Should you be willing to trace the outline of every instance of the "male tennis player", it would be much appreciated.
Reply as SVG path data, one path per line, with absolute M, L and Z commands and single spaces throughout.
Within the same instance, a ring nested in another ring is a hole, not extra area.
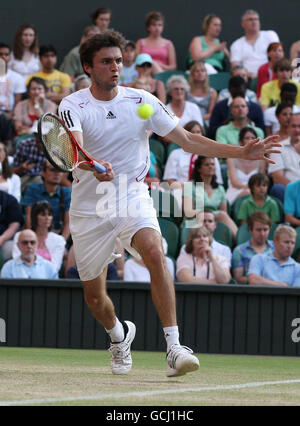
M 145 91 L 117 86 L 122 68 L 122 53 L 126 40 L 118 33 L 111 30 L 86 40 L 80 49 L 81 61 L 85 72 L 90 76 L 92 83 L 91 87 L 69 95 L 60 103 L 59 114 L 81 145 L 98 161 L 106 166 L 107 173 L 87 172 L 88 166 L 80 166 L 73 183 L 70 213 L 70 225 L 79 275 L 83 283 L 85 299 L 93 315 L 105 328 L 110 337 L 111 366 L 113 374 L 128 374 L 132 365 L 130 347 L 135 335 L 135 325 L 129 321 L 121 322 L 116 316 L 113 304 L 106 292 L 106 277 L 107 265 L 115 258 L 113 253 L 116 237 L 120 238 L 125 248 L 133 255 L 140 255 L 150 272 L 152 297 L 162 324 L 167 344 L 167 377 L 178 376 L 198 369 L 199 362 L 190 349 L 180 345 L 176 314 L 174 286 L 165 263 L 160 230 L 155 211 L 143 180 L 149 168 L 149 147 L 147 130 L 151 128 L 157 135 L 166 136 L 187 151 L 210 157 L 231 157 L 271 161 L 266 157 L 279 145 L 276 141 L 276 137 L 269 137 L 263 141 L 253 140 L 243 147 L 238 147 L 221 144 L 199 135 L 189 133 L 178 125 L 178 120 L 157 98 Z M 137 116 L 137 107 L 143 103 L 151 104 L 155 113 L 148 120 L 143 120 Z M 112 206 L 117 205 L 116 214 L 108 214 L 104 207 L 105 203 Z M 139 215 L 135 214 L 138 209 L 131 206 L 142 206 Z M 124 187 L 124 175 L 128 184 Z M 107 181 L 115 185 L 110 188 Z

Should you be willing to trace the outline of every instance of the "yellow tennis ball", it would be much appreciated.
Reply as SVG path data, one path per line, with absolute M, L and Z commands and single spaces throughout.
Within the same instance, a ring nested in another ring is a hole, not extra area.
M 140 118 L 145 120 L 149 118 L 153 115 L 154 111 L 152 106 L 149 104 L 141 104 L 137 109 L 137 113 Z

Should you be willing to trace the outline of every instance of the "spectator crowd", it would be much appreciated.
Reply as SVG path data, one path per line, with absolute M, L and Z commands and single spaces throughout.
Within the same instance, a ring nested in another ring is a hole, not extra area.
M 236 159 L 221 159 L 202 157 L 188 153 L 170 140 L 149 132 L 150 152 L 150 168 L 145 180 L 151 195 L 167 196 L 182 213 L 181 218 L 170 211 L 169 217 L 161 216 L 161 205 L 157 206 L 167 267 L 172 277 L 179 282 L 207 284 L 226 284 L 231 283 L 272 286 L 300 286 L 300 153 L 300 84 L 294 59 L 300 57 L 300 41 L 295 41 L 288 51 L 274 30 L 262 30 L 259 13 L 248 9 L 241 17 L 241 36 L 230 45 L 221 39 L 222 18 L 214 13 L 204 17 L 200 34 L 193 37 L 186 52 L 185 69 L 178 69 L 175 43 L 163 36 L 166 17 L 159 11 L 148 12 L 145 21 L 145 36 L 137 35 L 136 40 L 127 40 L 123 56 L 123 69 L 118 84 L 148 91 L 159 98 L 178 119 L 181 126 L 194 133 L 200 133 L 221 143 L 242 146 L 251 140 L 277 134 L 282 145 L 281 154 L 272 154 L 273 164 Z M 38 136 L 38 120 L 46 112 L 56 113 L 61 100 L 73 92 L 90 87 L 90 79 L 84 73 L 80 59 L 80 46 L 88 39 L 109 29 L 113 15 L 109 8 L 101 7 L 91 13 L 91 24 L 83 29 L 81 37 L 59 65 L 56 46 L 49 44 L 39 45 L 37 31 L 32 24 L 23 24 L 17 29 L 12 47 L 0 39 L 0 130 L 0 252 L 1 278 L 79 278 L 69 228 L 69 213 L 73 176 L 55 169 L 45 158 Z M 150 274 L 141 260 L 132 258 L 117 241 L 115 260 L 108 267 L 108 279 L 130 281 L 150 281 Z

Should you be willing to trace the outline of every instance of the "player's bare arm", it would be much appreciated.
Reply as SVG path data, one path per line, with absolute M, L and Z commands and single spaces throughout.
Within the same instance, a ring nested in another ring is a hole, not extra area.
M 109 162 L 106 162 L 90 155 L 92 159 L 96 161 L 106 167 L 107 171 L 106 173 L 99 173 L 94 169 L 88 165 L 86 164 L 82 164 L 78 167 L 81 169 L 93 172 L 94 176 L 101 182 L 102 181 L 109 181 L 113 180 L 115 176 L 112 166 Z M 79 145 L 83 147 L 84 146 L 83 141 L 83 136 L 82 132 L 78 131 L 73 131 L 72 133 L 75 138 L 79 144 Z M 81 155 L 81 159 L 83 160 L 84 159 Z
M 221 143 L 215 141 L 198 134 L 193 134 L 185 130 L 178 124 L 175 129 L 166 136 L 182 147 L 187 152 L 188 152 L 209 157 L 228 158 L 240 158 L 250 160 L 264 160 L 270 163 L 275 163 L 269 157 L 270 154 L 282 152 L 276 148 L 281 148 L 281 143 L 278 143 L 278 135 L 272 135 L 262 140 L 258 138 L 250 141 L 244 146 L 234 146 Z

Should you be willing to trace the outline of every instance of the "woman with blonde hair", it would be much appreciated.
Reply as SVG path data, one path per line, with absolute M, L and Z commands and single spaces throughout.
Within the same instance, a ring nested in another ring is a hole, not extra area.
M 26 82 L 28 76 L 37 72 L 41 70 L 41 65 L 38 53 L 39 53 L 38 40 L 37 34 L 35 28 L 30 24 L 22 24 L 18 29 L 15 36 L 13 46 L 11 57 L 11 61 L 9 63 L 9 68 L 18 73 L 22 75 Z
M 222 21 L 216 14 L 209 14 L 203 19 L 202 28 L 203 35 L 194 37 L 189 47 L 188 68 L 197 60 L 201 60 L 210 65 L 218 72 L 220 71 L 224 71 L 224 60 L 230 56 L 229 52 L 227 48 L 227 43 L 224 41 L 221 42 L 219 38 L 222 28 Z
M 185 250 L 182 250 L 177 260 L 176 266 L 177 274 L 177 278 L 179 282 L 193 283 L 198 284 L 227 284 L 230 282 L 231 278 L 228 262 L 224 256 L 213 254 L 211 246 L 213 239 L 209 231 L 204 226 L 192 228 L 189 232 L 186 242 Z
M 210 87 L 209 83 L 209 79 L 208 74 L 204 62 L 199 60 L 195 62 L 192 66 L 190 70 L 189 82 L 190 86 L 190 90 L 187 95 L 187 100 L 196 103 L 200 109 L 204 122 L 208 127 L 211 114 L 214 107 L 217 101 L 218 94 L 216 90 Z

